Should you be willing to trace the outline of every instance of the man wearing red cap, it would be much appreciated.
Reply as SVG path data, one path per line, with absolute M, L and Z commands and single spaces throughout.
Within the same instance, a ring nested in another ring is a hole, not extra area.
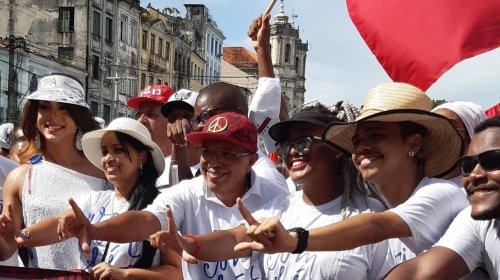
M 151 133 L 152 139 L 160 148 L 165 157 L 166 166 L 170 166 L 170 157 L 172 145 L 166 133 L 167 129 L 168 121 L 161 113 L 161 108 L 168 100 L 173 93 L 172 88 L 162 85 L 154 85 L 150 86 L 146 86 L 141 92 L 139 97 L 128 99 L 127 106 L 137 110 L 137 120 L 145 126 L 149 131 Z M 160 175 L 157 181 L 158 186 L 169 185 L 169 177 L 168 168 L 164 173 Z
M 168 233 L 156 232 L 162 229 L 167 229 L 168 223 L 166 214 L 168 206 L 172 211 L 180 233 L 198 234 L 232 228 L 239 225 L 244 221 L 236 205 L 236 200 L 239 196 L 250 211 L 277 207 L 269 204 L 269 200 L 278 201 L 280 196 L 285 200 L 288 194 L 285 188 L 277 187 L 275 181 L 262 176 L 253 170 L 252 166 L 257 160 L 257 130 L 254 124 L 242 114 L 230 113 L 222 113 L 208 119 L 202 131 L 189 134 L 187 140 L 199 147 L 201 176 L 185 180 L 176 185 L 164 190 L 145 211 L 130 211 L 91 226 L 79 209 L 74 208 L 76 219 L 74 223 L 79 232 L 73 232 L 69 229 L 61 228 L 62 232 L 78 237 L 83 247 L 91 240 L 104 240 L 123 243 L 132 240 L 143 240 L 153 234 L 149 240 L 163 250 L 167 246 L 173 246 L 168 239 Z M 261 276 L 258 264 L 251 259 L 246 260 L 236 259 L 222 262 L 201 262 L 197 265 L 183 265 L 184 279 L 235 279 L 240 277 L 256 279 Z M 72 222 L 66 221 L 62 224 L 69 224 Z

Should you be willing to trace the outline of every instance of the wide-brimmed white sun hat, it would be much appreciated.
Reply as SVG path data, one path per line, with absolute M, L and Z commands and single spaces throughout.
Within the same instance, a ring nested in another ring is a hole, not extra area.
M 63 103 L 76 105 L 84 107 L 88 109 L 89 105 L 85 101 L 85 95 L 83 87 L 76 79 L 60 74 L 52 74 L 41 77 L 38 81 L 38 85 L 37 90 L 25 98 L 32 100 L 50 101 Z
M 404 83 L 388 83 L 379 85 L 369 91 L 362 108 L 361 114 L 357 117 L 355 121 L 350 123 L 334 122 L 330 123 L 325 129 L 323 135 L 323 139 L 333 144 L 339 148 L 352 154 L 354 149 L 352 139 L 358 123 L 364 121 L 369 121 L 390 122 L 394 123 L 407 121 L 416 123 L 426 128 L 427 132 L 424 138 L 421 154 L 425 162 L 424 172 L 427 177 L 434 177 L 445 174 L 455 166 L 459 157 L 462 152 L 462 141 L 456 129 L 446 117 L 430 112 L 432 106 L 432 102 L 428 96 L 421 90 L 411 85 Z
M 89 132 L 83 135 L 82 142 L 83 152 L 90 162 L 97 167 L 102 170 L 101 161 L 102 156 L 101 147 L 101 141 L 103 136 L 108 132 L 120 132 L 128 135 L 136 139 L 145 145 L 151 148 L 151 152 L 154 165 L 159 174 L 163 173 L 165 166 L 164 156 L 159 147 L 153 142 L 150 134 L 146 127 L 134 119 L 126 118 L 117 118 L 110 123 L 106 128 Z

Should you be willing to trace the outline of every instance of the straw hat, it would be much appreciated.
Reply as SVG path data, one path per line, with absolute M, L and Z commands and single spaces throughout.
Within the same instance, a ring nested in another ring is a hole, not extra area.
M 163 173 L 165 166 L 164 156 L 163 155 L 160 148 L 151 140 L 151 136 L 146 127 L 134 119 L 126 118 L 117 118 L 110 123 L 106 128 L 89 132 L 83 135 L 82 142 L 83 152 L 90 162 L 97 167 L 102 170 L 101 161 L 102 156 L 101 147 L 101 141 L 103 136 L 108 132 L 120 132 L 128 135 L 138 140 L 145 145 L 152 149 L 151 153 L 154 165 L 159 174 Z
M 427 130 L 427 134 L 425 135 L 421 153 L 425 162 L 425 175 L 429 177 L 434 177 L 445 174 L 454 167 L 458 159 L 462 152 L 462 141 L 457 131 L 448 119 L 443 116 L 430 112 L 432 105 L 430 98 L 421 90 L 411 85 L 403 83 L 390 83 L 379 85 L 369 91 L 364 104 L 360 115 L 355 121 L 350 123 L 334 122 L 330 123 L 325 129 L 323 135 L 323 139 L 352 154 L 353 150 L 352 137 L 356 129 L 357 122 L 366 121 L 395 122 L 409 121 L 424 126 Z

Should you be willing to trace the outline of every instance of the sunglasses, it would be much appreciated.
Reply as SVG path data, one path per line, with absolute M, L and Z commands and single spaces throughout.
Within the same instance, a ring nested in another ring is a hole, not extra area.
M 236 109 L 238 107 L 236 106 L 232 106 L 228 107 L 224 107 L 209 109 L 204 111 L 198 116 L 196 118 L 197 123 L 205 123 L 210 117 L 226 112 L 230 112 Z
M 500 169 L 500 149 L 496 150 L 490 150 L 474 156 L 464 156 L 458 159 L 458 164 L 461 175 L 465 177 L 469 176 L 472 172 L 478 163 L 482 168 L 486 172 Z
M 283 158 L 287 156 L 290 152 L 292 147 L 294 147 L 297 154 L 301 156 L 305 155 L 309 153 L 313 142 L 313 140 L 321 140 L 321 137 L 313 136 L 312 137 L 308 136 L 307 137 L 303 137 L 293 140 L 287 140 L 279 142 L 276 145 L 279 156 Z
M 252 153 L 246 152 L 240 152 L 218 151 L 214 151 L 207 149 L 209 148 L 202 147 L 198 147 L 197 150 L 198 150 L 205 161 L 210 161 L 215 157 L 218 161 L 227 162 L 232 162 L 236 160 L 237 158 L 250 155 Z

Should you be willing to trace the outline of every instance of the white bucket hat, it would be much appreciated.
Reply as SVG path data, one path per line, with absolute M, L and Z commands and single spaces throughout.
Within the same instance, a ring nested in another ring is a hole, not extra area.
M 152 149 L 151 153 L 154 165 L 159 175 L 163 173 L 165 166 L 164 156 L 159 147 L 151 140 L 151 136 L 146 127 L 134 119 L 126 118 L 117 118 L 110 123 L 106 128 L 89 132 L 83 135 L 82 142 L 83 152 L 90 162 L 97 167 L 102 170 L 101 164 L 100 164 L 102 156 L 101 147 L 101 141 L 103 136 L 108 132 L 120 132 L 128 135 L 138 140 L 145 145 Z
M 34 100 L 50 101 L 71 104 L 81 106 L 89 109 L 89 105 L 85 101 L 85 96 L 83 86 L 75 79 L 67 76 L 56 74 L 44 76 L 38 80 L 38 86 L 37 91 L 26 97 L 27 99 Z

